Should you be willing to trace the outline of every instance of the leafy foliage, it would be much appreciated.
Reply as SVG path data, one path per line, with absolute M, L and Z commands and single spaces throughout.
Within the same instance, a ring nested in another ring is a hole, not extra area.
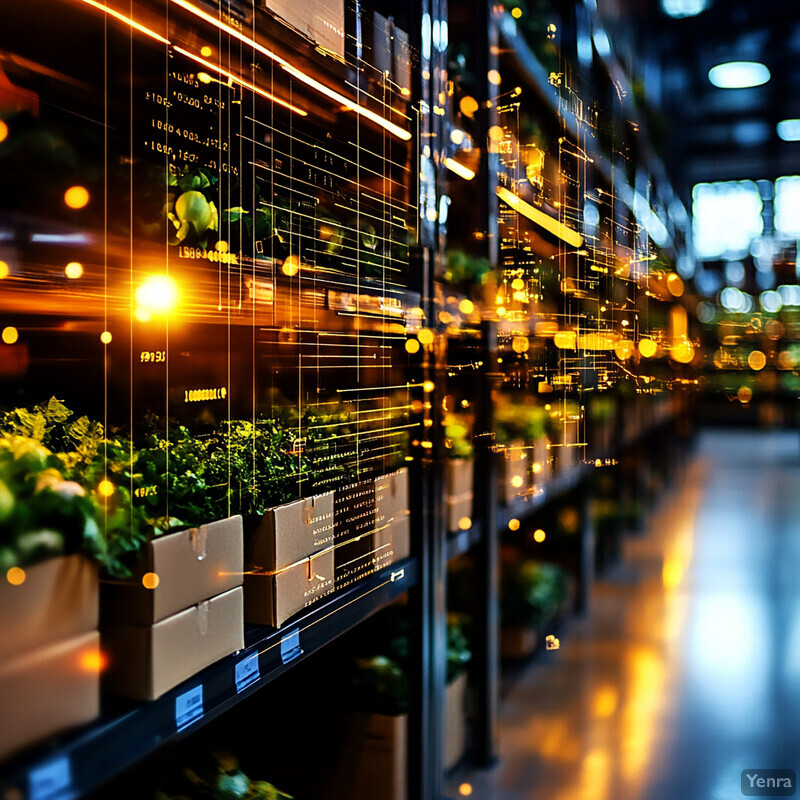
M 504 564 L 501 586 L 501 617 L 504 625 L 516 627 L 538 627 L 556 614 L 567 599 L 567 581 L 563 569 L 557 565 L 531 560 L 508 559 Z

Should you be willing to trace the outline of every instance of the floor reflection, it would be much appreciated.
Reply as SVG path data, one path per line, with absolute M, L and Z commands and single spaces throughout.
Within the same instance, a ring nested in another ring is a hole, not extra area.
M 620 567 L 594 587 L 591 615 L 568 626 L 559 653 L 545 655 L 516 683 L 503 702 L 499 766 L 492 771 L 470 776 L 474 798 L 493 800 L 718 800 L 740 797 L 740 771 L 752 768 L 798 768 L 800 688 L 800 449 L 797 435 L 789 432 L 714 432 L 702 435 L 696 456 L 677 487 L 663 501 L 644 536 L 628 539 Z

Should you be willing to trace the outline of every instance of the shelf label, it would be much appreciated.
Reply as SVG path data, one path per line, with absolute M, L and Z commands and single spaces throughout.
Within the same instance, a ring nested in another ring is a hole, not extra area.
M 241 692 L 246 688 L 256 682 L 260 678 L 259 661 L 259 653 L 255 652 L 238 662 L 235 666 L 235 682 L 237 694 Z
M 177 731 L 181 731 L 204 716 L 203 700 L 203 688 L 202 684 L 176 697 L 175 704 L 175 719 Z
M 391 573 L 390 578 L 390 582 L 396 582 L 401 580 L 405 577 L 405 573 L 404 569 L 400 569 Z
M 282 637 L 280 644 L 281 661 L 285 664 L 299 657 L 303 652 L 300 646 L 299 633 L 299 629 L 295 629 Z
M 72 785 L 71 767 L 69 757 L 65 756 L 57 758 L 31 770 L 29 774 L 29 800 L 66 800 L 74 796 Z

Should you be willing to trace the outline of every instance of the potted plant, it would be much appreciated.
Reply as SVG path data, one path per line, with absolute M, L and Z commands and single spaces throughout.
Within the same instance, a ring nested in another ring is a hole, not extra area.
M 501 654 L 505 659 L 524 659 L 533 653 L 543 629 L 563 608 L 568 599 L 568 584 L 563 569 L 556 565 L 507 554 L 503 561 L 501 584 Z

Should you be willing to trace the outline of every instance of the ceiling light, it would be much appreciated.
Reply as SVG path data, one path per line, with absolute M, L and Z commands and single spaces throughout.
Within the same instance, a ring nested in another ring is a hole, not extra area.
M 720 64 L 709 70 L 708 76 L 711 83 L 716 87 L 728 89 L 757 87 L 764 84 L 770 80 L 771 75 L 769 70 L 764 64 L 757 62 L 735 61 Z
M 695 16 L 706 10 L 709 4 L 708 0 L 662 0 L 662 10 L 669 16 L 675 18 L 683 18 Z
M 787 119 L 782 121 L 777 124 L 777 133 L 780 139 L 784 141 L 800 141 L 800 119 Z

